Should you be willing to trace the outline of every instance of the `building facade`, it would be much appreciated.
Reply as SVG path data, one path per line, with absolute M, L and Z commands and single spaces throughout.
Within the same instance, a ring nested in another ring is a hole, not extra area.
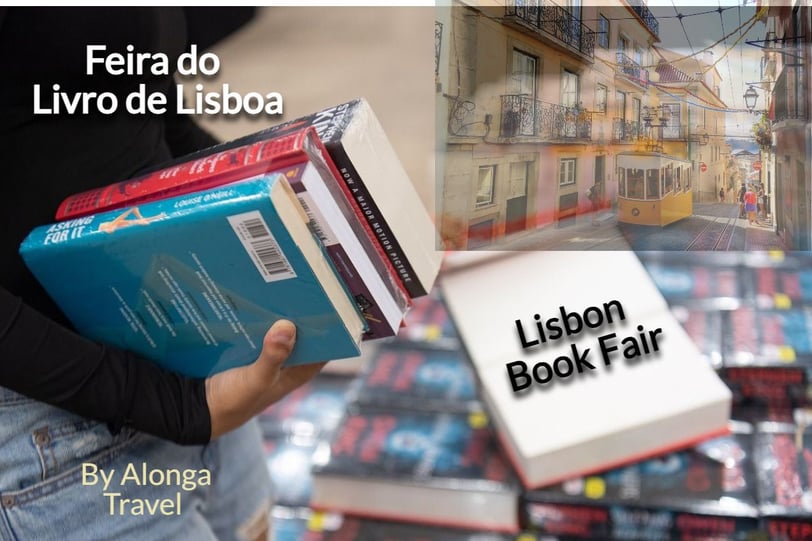
M 812 57 L 812 8 L 797 0 L 793 2 L 770 2 L 768 6 L 765 39 L 755 43 L 764 50 L 763 73 L 769 100 L 764 120 L 759 125 L 769 139 L 760 144 L 763 155 L 761 177 L 766 192 L 772 196 L 771 207 L 774 213 L 774 226 L 789 250 L 812 250 L 812 181 L 809 163 L 812 158 L 812 125 L 810 119 L 812 88 L 810 84 L 809 62 Z
M 702 184 L 701 197 L 724 185 L 724 121 L 703 112 L 702 126 L 685 123 L 685 118 L 700 118 L 681 101 L 694 91 L 715 105 L 724 106 L 718 98 L 719 76 L 714 69 L 702 73 L 702 81 L 669 81 L 669 87 L 659 90 L 660 69 L 668 53 L 657 49 L 659 22 L 642 2 L 619 0 L 601 6 L 543 0 L 481 4 L 460 1 L 438 9 L 435 31 L 438 158 L 437 185 L 438 224 L 447 249 L 472 249 L 488 246 L 507 235 L 541 227 L 565 227 L 600 209 L 610 213 L 618 201 L 617 155 L 645 151 L 673 152 L 675 156 L 695 161 L 698 179 L 701 160 L 707 164 L 707 181 Z M 667 125 L 658 121 L 661 101 L 671 114 Z M 698 137 L 699 132 L 717 138 L 706 148 Z

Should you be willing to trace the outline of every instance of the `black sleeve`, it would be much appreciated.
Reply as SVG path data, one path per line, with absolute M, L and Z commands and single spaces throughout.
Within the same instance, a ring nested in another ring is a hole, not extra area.
M 210 440 L 211 423 L 205 392 L 205 380 L 185 377 L 167 371 L 130 353 L 96 344 L 47 319 L 0 286 L 0 385 L 22 394 L 92 419 L 108 423 L 114 431 L 127 426 L 182 444 L 202 444 Z
M 173 109 L 165 114 L 165 139 L 173 158 L 177 158 L 193 152 L 213 146 L 219 143 L 211 134 L 198 125 L 192 116 L 187 114 L 180 114 Z

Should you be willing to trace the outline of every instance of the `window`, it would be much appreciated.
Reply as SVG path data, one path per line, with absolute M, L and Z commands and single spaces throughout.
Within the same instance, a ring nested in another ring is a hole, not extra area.
M 607 87 L 601 84 L 597 84 L 595 92 L 595 103 L 594 108 L 596 112 L 606 113 L 607 109 Z
M 578 106 L 579 100 L 578 96 L 579 76 L 575 73 L 565 69 L 562 74 L 561 85 L 561 105 L 570 108 Z
M 574 158 L 559 159 L 559 185 L 563 186 L 575 184 L 576 180 L 576 159 Z
M 617 118 L 623 121 L 627 120 L 626 119 L 626 94 L 621 91 L 617 91 L 616 96 L 616 108 Z
M 510 164 L 510 169 L 509 188 L 507 197 L 508 199 L 525 196 L 527 191 L 528 170 L 531 162 L 515 162 Z
M 663 110 L 668 110 L 666 126 L 663 128 L 662 137 L 665 139 L 678 139 L 680 136 L 681 127 L 680 114 L 680 103 L 662 103 Z
M 630 47 L 630 43 L 629 39 L 621 35 L 618 39 L 618 46 L 617 51 L 619 55 L 626 55 Z
M 478 180 L 476 191 L 476 207 L 480 207 L 489 205 L 493 203 L 495 176 L 495 166 L 491 165 L 492 166 L 483 166 L 479 167 Z
M 621 197 L 626 197 L 626 189 L 625 168 L 618 168 L 618 195 Z
M 604 48 L 609 48 L 609 20 L 605 17 L 603 15 L 599 15 L 598 24 L 598 35 L 597 37 L 598 45 Z
M 644 176 L 645 172 L 643 169 L 629 168 L 627 170 L 627 197 L 633 199 L 644 199 Z
M 515 49 L 514 48 L 512 60 L 512 70 L 509 77 L 508 88 L 508 94 L 513 94 L 526 95 L 535 98 L 536 90 L 537 58 Z
M 646 193 L 645 195 L 646 199 L 660 199 L 659 187 L 660 181 L 659 182 L 660 170 L 655 168 L 646 169 Z

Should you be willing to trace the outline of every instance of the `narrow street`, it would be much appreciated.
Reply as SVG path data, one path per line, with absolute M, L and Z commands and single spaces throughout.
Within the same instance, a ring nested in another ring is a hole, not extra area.
M 586 217 L 569 226 L 549 226 L 530 232 L 526 231 L 512 236 L 493 248 L 508 250 L 618 250 L 631 249 L 637 251 L 764 251 L 785 249 L 782 240 L 775 232 L 771 221 L 749 224 L 746 219 L 738 218 L 738 203 L 696 203 L 694 207 L 694 214 L 677 222 L 664 227 L 618 224 L 614 214 L 601 213 L 594 222 Z

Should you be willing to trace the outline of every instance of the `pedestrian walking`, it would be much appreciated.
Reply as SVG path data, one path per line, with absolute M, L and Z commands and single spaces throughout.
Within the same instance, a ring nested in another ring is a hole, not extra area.
M 745 209 L 747 216 L 748 221 L 751 225 L 752 223 L 759 224 L 756 213 L 757 209 L 757 198 L 756 194 L 753 190 L 752 187 L 748 187 L 744 195 L 744 199 Z
M 725 195 L 725 191 L 723 187 L 721 187 L 719 191 L 719 201 L 720 203 L 724 203 Z
M 739 218 L 745 218 L 745 206 L 744 197 L 747 190 L 745 184 L 742 184 L 740 189 L 738 193 L 739 207 Z

